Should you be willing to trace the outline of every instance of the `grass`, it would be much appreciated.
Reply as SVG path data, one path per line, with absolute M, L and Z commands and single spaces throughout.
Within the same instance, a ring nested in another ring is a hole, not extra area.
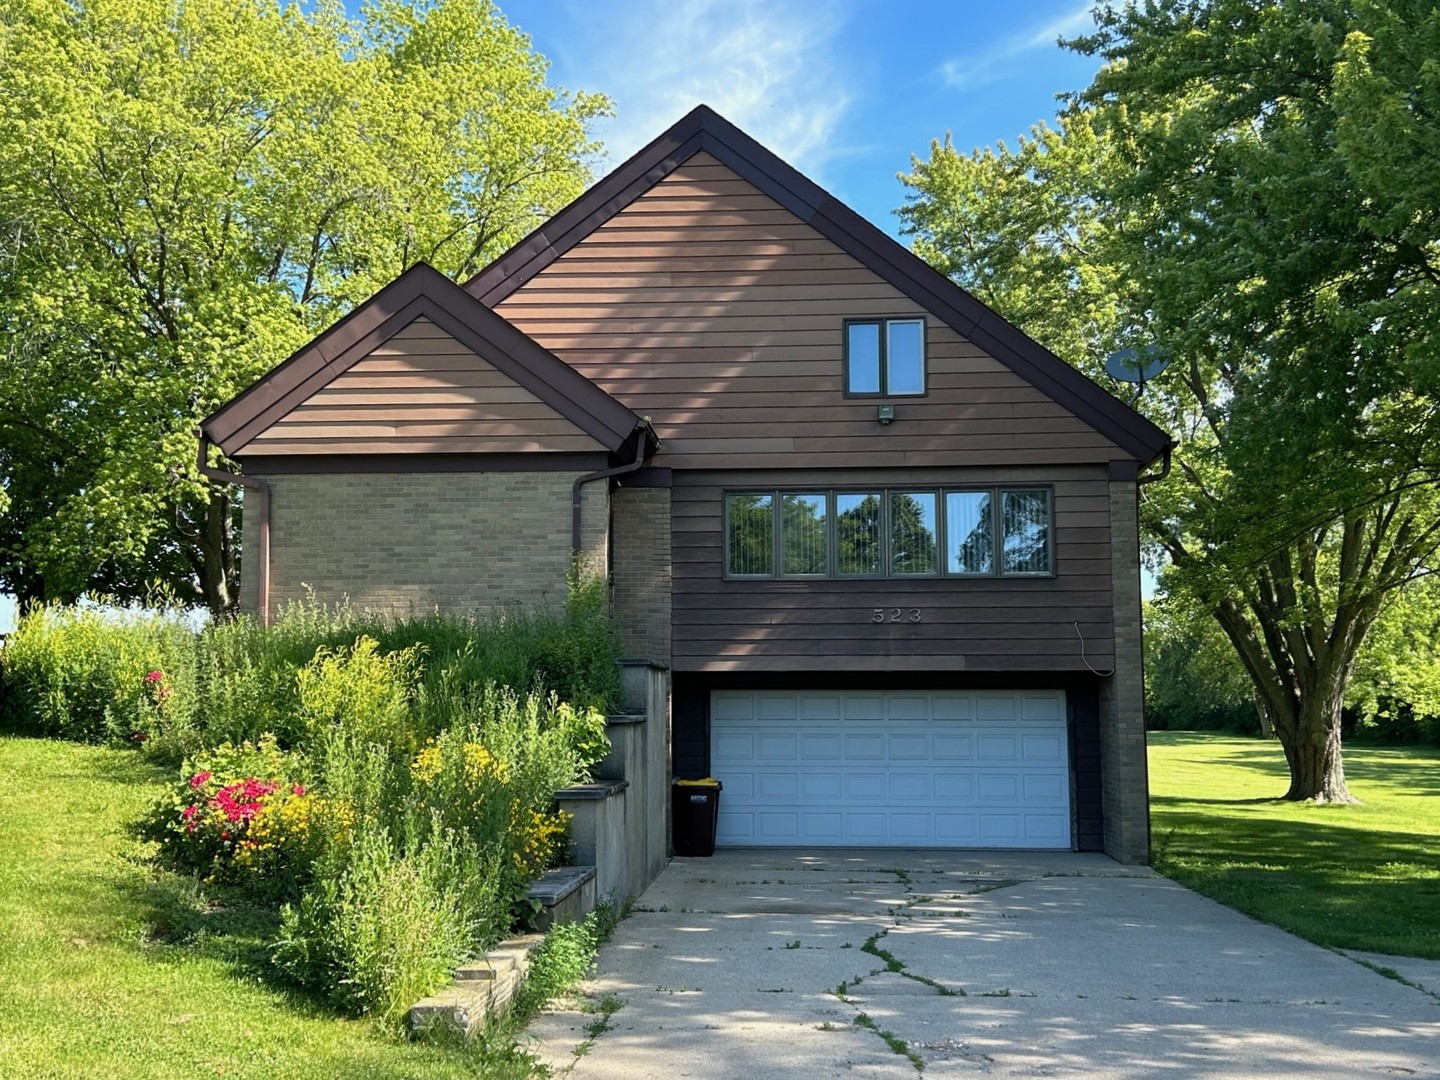
M 1288 775 L 1278 743 L 1209 733 L 1151 732 L 1149 758 L 1155 868 L 1179 882 L 1239 910 L 1328 947 L 1440 960 L 1440 749 L 1354 746 L 1344 749 L 1349 790 L 1363 802 L 1358 806 L 1325 806 L 1281 801 Z
M 157 873 L 137 860 L 143 849 L 123 829 L 170 777 L 132 752 L 29 738 L 0 737 L 0 983 L 0 1074 L 11 1080 L 122 1075 L 138 1078 L 221 1076 L 389 1078 L 522 1077 L 535 1075 L 535 1064 L 509 1045 L 460 1047 L 406 1042 L 372 1022 L 342 1019 L 272 980 L 264 964 L 264 941 L 271 930 L 264 912 L 208 906 L 185 879 Z

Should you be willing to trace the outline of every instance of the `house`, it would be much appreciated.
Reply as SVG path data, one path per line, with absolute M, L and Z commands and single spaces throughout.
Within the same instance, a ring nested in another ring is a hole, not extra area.
M 419 264 L 206 420 L 202 435 L 239 463 L 264 512 L 245 515 L 246 607 L 265 610 L 304 593 L 381 609 L 471 609 L 560 598 L 572 552 L 612 581 L 614 611 L 627 653 L 669 665 L 673 774 L 722 779 L 720 843 L 738 845 L 1003 847 L 1102 850 L 1127 863 L 1149 858 L 1136 505 L 1143 472 L 1169 454 L 1168 436 L 904 249 L 711 110 L 700 106 L 463 287 Z

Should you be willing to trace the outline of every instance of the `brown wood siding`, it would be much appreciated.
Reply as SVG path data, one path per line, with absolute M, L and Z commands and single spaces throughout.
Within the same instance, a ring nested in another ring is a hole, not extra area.
M 499 453 L 534 452 L 593 452 L 604 448 L 578 426 L 426 318 L 417 319 L 249 443 L 247 454 Z
M 673 666 L 676 671 L 857 671 L 1086 672 L 1074 623 L 1084 633 L 1086 658 L 1094 669 L 1106 672 L 1114 661 L 1108 483 L 1102 467 L 1069 467 L 899 471 L 676 472 L 672 492 Z M 894 578 L 875 580 L 725 580 L 724 575 L 723 495 L 728 489 L 932 486 L 1045 483 L 1053 486 L 1055 576 L 1048 578 Z M 921 623 L 872 623 L 874 608 L 921 609 Z
M 843 321 L 847 318 L 925 315 L 920 306 L 707 153 L 693 157 L 496 306 L 499 313 L 638 413 L 650 416 L 664 445 L 656 463 L 676 468 L 723 468 L 990 465 L 1021 463 L 1103 462 L 1127 456 L 1117 446 L 933 316 L 927 318 L 927 395 L 892 398 L 898 418 L 885 428 L 876 423 L 876 399 L 843 397 Z

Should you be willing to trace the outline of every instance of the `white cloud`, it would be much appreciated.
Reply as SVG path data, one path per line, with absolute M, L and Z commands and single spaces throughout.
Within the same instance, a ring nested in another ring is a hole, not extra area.
M 1095 0 L 1086 0 L 1068 12 L 1044 24 L 1028 29 L 1002 40 L 979 54 L 958 57 L 947 61 L 940 66 L 940 77 L 952 88 L 971 89 L 997 82 L 1008 75 L 1015 61 L 1026 53 L 1055 47 L 1058 39 L 1073 37 L 1093 28 L 1091 13 Z
M 846 14 L 837 0 L 800 4 L 779 3 L 774 0 L 635 0 L 620 7 L 590 2 L 569 8 L 581 44 L 567 48 L 562 61 L 566 83 L 608 93 L 615 101 L 616 117 L 600 130 L 612 168 L 701 102 L 709 105 L 790 163 L 814 176 L 842 150 L 835 145 L 835 131 L 851 99 L 835 36 Z

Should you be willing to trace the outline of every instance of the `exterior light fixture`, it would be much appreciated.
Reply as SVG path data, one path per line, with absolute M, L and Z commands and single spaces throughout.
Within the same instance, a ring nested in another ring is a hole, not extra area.
M 887 425 L 891 423 L 895 418 L 895 406 L 891 404 L 880 404 L 877 409 L 877 418 L 880 424 Z

